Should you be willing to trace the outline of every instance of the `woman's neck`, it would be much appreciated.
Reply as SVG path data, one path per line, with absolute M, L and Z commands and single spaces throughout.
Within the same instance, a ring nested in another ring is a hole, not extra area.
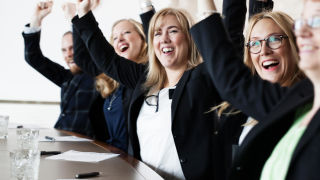
M 311 109 L 318 110 L 320 107 L 320 80 L 319 83 L 315 84 L 314 85 L 314 97 L 313 108 Z
M 176 86 L 175 85 L 178 83 L 186 69 L 187 68 L 180 68 L 182 69 L 175 70 L 167 69 L 165 70 L 167 75 L 167 78 L 164 84 L 164 88 Z

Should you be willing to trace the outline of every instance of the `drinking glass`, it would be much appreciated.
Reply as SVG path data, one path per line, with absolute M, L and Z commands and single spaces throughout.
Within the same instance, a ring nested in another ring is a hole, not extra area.
M 11 179 L 18 180 L 38 180 L 39 169 L 40 159 L 40 153 L 38 150 L 22 149 L 18 149 L 11 152 L 10 153 L 11 176 Z
M 9 116 L 4 115 L 0 115 L 0 139 L 6 139 L 8 135 L 8 128 Z

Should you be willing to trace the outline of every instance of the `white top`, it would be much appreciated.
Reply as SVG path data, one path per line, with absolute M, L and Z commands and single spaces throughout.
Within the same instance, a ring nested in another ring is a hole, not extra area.
M 245 125 L 243 129 L 239 138 L 239 144 L 240 146 L 247 135 L 254 126 L 253 124 L 248 124 L 250 125 Z M 252 120 L 254 119 L 252 117 L 248 117 L 247 121 L 245 122 L 247 123 L 251 121 Z
M 157 97 L 149 97 L 152 98 L 147 102 L 151 102 L 152 106 L 149 105 L 144 101 L 137 120 L 137 133 L 139 141 L 140 147 L 140 153 L 142 161 L 149 165 L 153 169 L 166 180 L 180 180 L 185 179 L 180 163 L 176 148 L 173 137 L 171 129 L 172 122 L 171 115 L 171 109 L 172 99 L 169 99 L 169 89 L 173 89 L 172 87 L 170 88 L 165 88 L 155 95 L 159 97 L 158 102 L 158 112 L 156 112 Z

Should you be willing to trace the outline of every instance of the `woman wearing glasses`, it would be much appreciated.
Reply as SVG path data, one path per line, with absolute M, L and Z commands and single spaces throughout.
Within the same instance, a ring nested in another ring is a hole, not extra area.
M 116 54 L 113 47 L 106 41 L 90 9 L 90 0 L 79 0 L 78 17 L 73 18 L 73 24 L 80 35 L 94 61 L 102 71 L 128 88 L 134 89 L 130 103 L 128 119 L 129 137 L 132 144 L 134 156 L 143 161 L 154 169 L 165 179 L 214 179 L 212 178 L 223 179 L 217 175 L 214 164 L 222 157 L 212 152 L 216 151 L 215 117 L 213 112 L 208 112 L 209 108 L 221 101 L 218 94 L 212 92 L 214 88 L 206 69 L 196 49 L 189 32 L 191 24 L 188 17 L 181 11 L 169 8 L 157 12 L 150 21 L 148 50 L 149 58 L 149 65 L 144 65 L 135 63 Z
M 298 67 L 298 61 L 299 57 L 297 52 L 298 48 L 295 42 L 295 37 L 292 29 L 293 25 L 293 19 L 283 12 L 264 12 L 251 16 L 245 38 L 246 46 L 244 49 L 244 61 L 254 75 L 256 74 L 260 76 L 260 78 L 268 81 L 272 83 L 279 83 L 282 87 L 291 86 L 303 79 L 304 75 Z M 254 125 L 258 122 L 249 117 L 241 135 L 239 141 L 240 145 L 247 134 Z
M 291 88 L 282 87 L 251 76 L 249 70 L 242 65 L 232 45 L 222 24 L 220 14 L 214 13 L 193 27 L 192 34 L 201 52 L 211 74 L 211 77 L 222 97 L 247 114 L 258 120 L 266 120 L 260 122 L 250 133 L 243 143 L 235 160 L 234 167 L 230 179 L 305 179 L 312 180 L 319 179 L 320 161 L 320 110 L 320 50 L 319 46 L 320 42 L 320 0 L 305 0 L 302 16 L 302 20 L 295 21 L 295 32 L 300 55 L 299 66 L 309 79 L 303 80 Z M 212 5 L 210 10 L 215 10 L 214 3 L 210 0 L 201 0 L 200 3 L 208 3 Z M 205 51 L 208 47 L 212 47 L 212 51 Z

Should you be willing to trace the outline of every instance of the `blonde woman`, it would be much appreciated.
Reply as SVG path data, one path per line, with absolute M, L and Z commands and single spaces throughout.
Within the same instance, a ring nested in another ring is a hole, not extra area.
M 215 165 L 219 160 L 220 156 L 212 152 L 216 151 L 215 136 L 216 127 L 214 121 L 214 112 L 206 113 L 215 103 L 220 102 L 219 96 L 212 94 L 213 87 L 206 70 L 192 40 L 189 31 L 191 22 L 184 12 L 170 8 L 161 10 L 154 15 L 150 22 L 148 50 L 149 62 L 147 66 L 135 63 L 119 56 L 115 52 L 113 47 L 105 40 L 89 7 L 90 0 L 79 1 L 79 18 L 73 19 L 73 24 L 80 34 L 94 61 L 104 73 L 115 79 L 128 88 L 134 88 L 130 103 L 128 122 L 130 139 L 132 144 L 134 155 L 156 170 L 160 175 L 166 179 L 212 179 L 218 176 Z
M 73 27 L 75 61 L 85 72 L 96 78 L 95 84 L 98 91 L 103 99 L 104 100 L 96 101 L 93 107 L 97 109 L 95 114 L 91 113 L 91 117 L 96 120 L 92 122 L 97 138 L 126 152 L 128 151 L 127 113 L 132 91 L 132 89 L 126 88 L 122 85 L 102 72 L 93 62 L 83 42 L 79 36 L 79 32 Z M 147 59 L 147 49 L 146 38 L 141 24 L 133 19 L 122 19 L 115 22 L 112 28 L 111 40 L 110 41 L 118 55 L 132 60 L 137 63 L 146 63 Z M 105 120 L 104 122 L 99 121 L 100 112 L 102 112 Z M 72 12 L 68 11 L 66 6 L 64 9 L 66 14 L 73 17 Z M 152 15 L 147 15 L 144 20 L 150 19 Z M 75 4 L 68 4 L 69 8 L 75 7 Z

